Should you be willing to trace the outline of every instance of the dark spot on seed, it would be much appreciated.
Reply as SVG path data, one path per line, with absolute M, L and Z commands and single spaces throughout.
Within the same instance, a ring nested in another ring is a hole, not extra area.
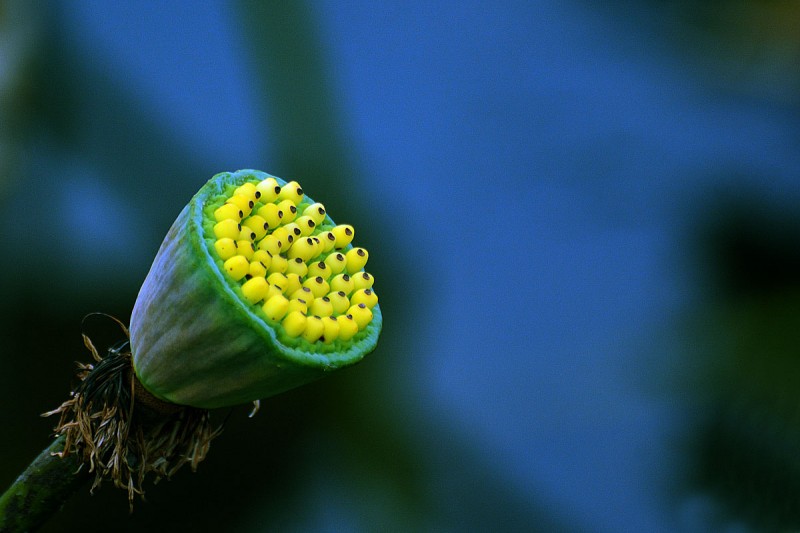
M 275 193 L 278 194 L 280 193 L 281 187 L 276 185 L 274 189 Z
M 302 189 L 298 187 L 296 191 L 298 196 L 302 196 L 304 193 Z
M 336 255 L 336 259 L 339 261 L 344 261 L 345 259 L 343 254 L 340 253 Z
M 322 297 L 322 299 L 324 302 L 328 302 L 331 300 L 326 296 Z
M 308 239 L 307 237 L 307 244 L 310 245 L 314 245 L 314 243 L 313 239 L 309 237 Z
M 248 202 L 249 207 L 252 208 L 254 206 L 254 202 L 252 200 Z
M 286 236 L 289 243 L 292 243 L 294 239 L 294 237 L 290 234 Z
M 251 241 L 250 246 L 253 251 L 255 251 L 255 247 L 253 243 Z
M 282 210 L 278 210 L 277 214 L 279 218 L 282 218 L 283 216 L 283 212 Z
M 260 191 L 256 191 L 255 194 L 255 198 L 257 199 L 261 197 L 261 193 Z
M 263 227 L 266 231 L 268 228 L 268 223 L 265 222 L 263 225 Z
M 302 290 L 305 292 L 311 292 L 311 289 L 307 287 L 303 287 Z
M 325 338 L 324 335 L 320 337 L 320 340 L 323 342 L 325 342 Z
M 315 278 L 315 282 L 319 284 L 322 284 L 324 281 L 322 277 L 320 276 L 319 276 Z
M 361 248 L 360 247 L 357 251 L 357 254 L 362 257 L 365 256 L 365 251 Z
M 358 307 L 363 309 L 366 308 L 366 304 L 362 303 L 360 303 L 359 302 Z
M 303 299 L 298 298 L 298 301 L 304 304 L 307 304 L 307 302 Z
M 296 206 L 292 205 L 290 206 L 290 210 L 293 214 L 297 212 L 297 210 Z
M 315 222 L 313 220 L 309 220 L 308 223 L 309 227 L 313 228 L 315 226 Z
M 345 227 L 345 234 L 349 236 L 352 235 L 353 232 L 352 231 L 348 226 L 346 229 Z
M 349 281 L 350 279 L 349 275 L 345 274 L 343 276 L 343 280 L 345 281 Z
M 234 241 L 234 247 L 238 249 L 238 245 L 237 241 Z
M 295 235 L 301 235 L 302 232 L 301 231 L 299 228 L 294 228 L 294 231 Z
M 327 234 L 327 238 L 332 241 L 335 241 L 335 237 L 333 233 L 332 232 L 328 232 Z
M 364 293 L 367 295 L 371 295 L 372 294 L 372 290 L 370 289 L 365 289 Z
M 302 264 L 303 262 L 303 261 L 300 257 L 296 257 L 294 261 L 299 264 Z
M 337 294 L 338 295 L 341 297 L 345 297 L 346 295 L 344 291 L 338 291 Z
M 362 276 L 365 280 L 369 280 L 370 278 L 369 274 L 365 272 L 362 275 Z
M 317 265 L 319 269 L 324 270 L 326 268 L 326 264 L 324 262 L 320 261 Z
M 243 211 L 239 210 L 238 212 L 239 218 L 243 218 Z
M 279 248 L 282 247 L 282 243 L 279 239 L 277 242 L 277 244 Z M 270 254 L 271 256 L 273 255 L 271 254 Z
M 320 208 L 319 206 L 318 211 L 320 215 L 324 215 L 325 213 L 325 209 L 321 207 Z
M 265 270 L 267 269 L 266 265 L 262 264 L 264 263 L 259 261 L 259 263 Z
M 241 224 L 237 224 L 237 228 L 240 232 L 242 228 L 241 225 Z
M 348 314 L 346 315 L 345 315 L 347 319 L 351 319 L 351 320 L 353 319 L 352 314 Z
M 245 278 L 249 280 L 250 278 L 251 280 L 252 276 L 251 274 L 247 274 L 246 273 Z

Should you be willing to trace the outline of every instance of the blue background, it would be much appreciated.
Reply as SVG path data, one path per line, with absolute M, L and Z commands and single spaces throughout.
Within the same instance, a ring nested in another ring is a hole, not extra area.
M 80 341 L 82 315 L 101 310 L 126 319 L 165 230 L 193 193 L 215 172 L 251 167 L 300 181 L 311 196 L 326 203 L 335 220 L 354 224 L 358 243 L 368 248 L 386 325 L 380 346 L 361 366 L 266 402 L 254 421 L 235 409 L 200 470 L 148 488 L 148 499 L 129 517 L 124 495 L 108 486 L 72 501 L 46 531 L 170 528 L 246 531 L 310 530 L 748 531 L 781 514 L 767 507 L 749 516 L 731 511 L 729 495 L 692 480 L 696 428 L 727 396 L 709 396 L 695 363 L 705 346 L 728 333 L 711 319 L 736 293 L 721 281 L 729 256 L 716 254 L 712 234 L 735 214 L 778 217 L 769 235 L 786 235 L 798 206 L 798 37 L 789 30 L 799 11 L 788 2 L 693 3 L 557 1 L 515 2 L 319 2 L 283 7 L 253 2 L 47 2 L 43 8 L 12 0 L 1 17 L 7 67 L 3 73 L 0 217 L 5 231 L 1 253 L 5 352 L 0 364 L 4 428 L 16 436 L 1 443 L 0 482 L 9 483 L 46 441 L 52 422 L 36 417 L 66 398 L 74 360 L 88 360 Z M 109 327 L 94 323 L 92 334 L 108 335 Z

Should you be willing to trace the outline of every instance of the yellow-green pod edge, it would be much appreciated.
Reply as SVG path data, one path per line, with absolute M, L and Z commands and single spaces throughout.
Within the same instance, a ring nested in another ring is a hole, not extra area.
M 248 169 L 217 174 L 206 183 L 183 209 L 163 241 L 139 293 L 131 316 L 130 341 L 135 373 L 142 385 L 156 397 L 176 404 L 208 409 L 236 405 L 268 397 L 317 379 L 332 371 L 357 363 L 375 348 L 383 324 L 379 304 L 372 309 L 373 318 L 366 328 L 347 341 L 337 340 L 331 343 L 309 343 L 301 337 L 288 337 L 277 322 L 271 322 L 243 298 L 240 287 L 221 272 L 222 262 L 213 250 L 214 236 L 209 234 L 207 202 L 225 192 L 230 185 L 238 186 L 248 181 L 275 178 L 281 186 L 285 181 L 264 172 Z M 335 226 L 327 213 L 322 225 Z

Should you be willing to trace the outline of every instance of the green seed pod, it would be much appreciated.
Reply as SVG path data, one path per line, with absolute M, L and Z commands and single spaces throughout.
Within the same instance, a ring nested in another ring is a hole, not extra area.
M 235 204 L 247 217 L 252 206 L 248 197 L 261 189 L 259 204 L 286 201 L 315 203 L 296 182 L 290 184 L 260 171 L 243 170 L 215 175 L 183 209 L 164 240 L 138 296 L 131 318 L 130 341 L 135 372 L 142 385 L 156 397 L 173 403 L 203 408 L 213 408 L 234 405 L 268 397 L 318 378 L 331 371 L 356 363 L 376 347 L 382 324 L 381 308 L 375 304 L 370 321 L 367 312 L 359 313 L 355 324 L 351 318 L 324 321 L 301 308 L 289 311 L 287 298 L 261 276 L 254 276 L 246 256 L 230 254 L 230 241 L 239 238 L 236 218 L 217 221 L 221 206 Z M 257 266 L 253 273 L 286 271 L 288 246 L 277 247 L 271 233 L 294 234 L 294 226 L 280 231 L 286 224 L 252 218 L 260 231 L 246 253 L 253 258 L 253 250 L 270 251 L 272 264 Z M 291 273 L 292 289 L 309 286 L 322 297 L 330 290 L 323 278 L 300 276 L 301 268 Z M 312 229 L 312 237 L 337 226 L 327 213 Z M 273 181 L 283 188 L 276 197 Z M 324 252 L 313 261 L 324 261 L 328 254 Z M 353 247 L 349 244 L 341 251 L 346 254 Z

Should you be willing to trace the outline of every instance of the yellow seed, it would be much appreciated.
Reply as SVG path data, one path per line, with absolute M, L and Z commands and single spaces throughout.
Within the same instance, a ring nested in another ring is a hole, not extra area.
M 258 249 L 268 252 L 272 256 L 280 254 L 281 244 L 278 238 L 273 234 L 266 236 L 258 242 Z
M 238 281 L 244 277 L 249 271 L 249 261 L 243 256 L 237 255 L 230 258 L 224 262 L 223 266 L 229 277 L 235 281 Z
M 325 221 L 326 213 L 324 206 L 320 203 L 315 203 L 310 205 L 303 210 L 303 216 L 308 216 L 312 218 L 318 226 L 324 219 Z
M 262 308 L 267 318 L 273 321 L 278 321 L 286 315 L 288 310 L 289 300 L 281 294 L 277 294 L 269 298 L 268 298 Z
M 258 261 L 251 261 L 249 267 L 249 275 L 253 277 L 262 277 L 262 278 L 266 276 L 268 272 L 268 268 L 262 263 Z
M 363 303 L 370 309 L 374 308 L 378 302 L 378 298 L 372 289 L 359 289 L 352 295 L 350 299 L 351 303 L 355 305 Z
M 345 292 L 340 291 L 328 293 L 327 297 L 331 303 L 334 315 L 340 315 L 346 313 L 350 306 L 349 300 Z
M 348 273 L 351 275 L 363 269 L 367 262 L 368 258 L 368 252 L 363 248 L 354 248 L 345 253 L 347 264 L 346 268 Z
M 291 337 L 296 337 L 303 333 L 305 329 L 307 318 L 306 316 L 298 311 L 295 311 L 288 313 L 282 322 L 283 327 L 286 333 Z
M 331 270 L 325 262 L 320 261 L 312 263 L 308 267 L 308 277 L 315 277 L 319 276 L 326 280 L 330 278 L 332 274 Z
M 310 343 L 313 343 L 320 339 L 324 333 L 324 324 L 319 316 L 308 316 L 306 320 L 306 325 L 302 335 L 305 340 Z
M 286 224 L 294 221 L 297 216 L 297 208 L 291 200 L 282 200 L 277 205 L 278 210 L 283 213 L 281 223 Z
M 273 296 L 279 295 L 283 295 L 282 287 L 275 285 L 270 284 L 267 293 L 263 298 L 265 302 L 269 301 Z
M 321 317 L 331 316 L 333 313 L 333 306 L 330 300 L 327 296 L 324 296 L 319 298 L 315 298 L 311 304 L 309 310 L 311 314 Z
M 258 215 L 252 215 L 246 219 L 242 222 L 242 226 L 251 229 L 255 235 L 254 240 L 259 240 L 263 238 L 266 234 L 269 227 L 268 224 L 264 218 Z
M 241 229 L 240 225 L 236 220 L 230 219 L 225 219 L 215 224 L 213 228 L 216 239 L 225 238 L 238 239 Z
M 302 258 L 297 257 L 288 261 L 288 266 L 286 272 L 287 274 L 292 273 L 296 274 L 301 277 L 305 277 L 308 271 L 308 267 Z M 297 244 L 295 242 L 295 247 Z M 289 252 L 291 253 L 291 248 Z
M 271 264 L 272 256 L 268 251 L 261 249 L 257 249 L 254 253 L 250 261 L 256 261 L 262 264 L 267 270 Z
M 242 293 L 247 301 L 251 304 L 255 304 L 263 299 L 268 294 L 269 285 L 264 277 L 253 277 L 244 283 L 241 288 Z
M 302 235 L 302 231 L 296 223 L 297 222 L 288 222 L 290 223 L 285 223 L 283 227 L 289 232 L 289 234 L 293 236 L 295 240 L 299 239 Z
M 285 275 L 279 272 L 271 272 L 267 277 L 267 281 L 271 284 L 280 286 L 285 287 L 287 283 L 287 279 Z
M 336 238 L 335 248 L 341 249 L 351 243 L 354 237 L 354 228 L 350 225 L 337 225 L 331 230 Z
M 373 312 L 363 303 L 355 305 L 351 305 L 347 312 L 347 315 L 351 315 L 358 326 L 359 330 L 362 330 L 369 324 L 373 317 Z
M 220 238 L 215 243 L 215 249 L 220 258 L 224 261 L 236 255 L 236 245 L 234 240 L 230 238 Z
M 305 215 L 300 217 L 299 217 L 294 221 L 298 226 L 301 231 L 301 236 L 308 236 L 312 234 L 316 226 L 316 222 L 309 216 Z
M 306 315 L 308 311 L 308 305 L 305 299 L 296 299 L 292 298 L 289 302 L 288 312 L 290 313 L 296 311 L 300 312 Z
M 315 253 L 313 254 L 311 259 L 314 259 L 318 257 L 324 250 L 324 245 L 318 236 L 315 235 L 310 237 L 314 240 L 315 246 Z
M 234 195 L 242 195 L 247 197 L 253 200 L 257 200 L 261 197 L 261 193 L 257 189 L 255 184 L 251 182 L 246 182 L 234 190 Z
M 265 203 L 274 202 L 280 192 L 280 186 L 275 178 L 270 177 L 263 180 L 256 185 L 256 190 L 260 192 L 260 201 Z
M 214 215 L 217 222 L 228 219 L 232 219 L 238 222 L 242 219 L 243 213 L 236 205 L 232 204 L 225 204 L 220 207 L 214 211 Z
M 341 315 L 336 318 L 336 320 L 340 328 L 338 338 L 343 341 L 348 341 L 358 332 L 359 328 L 357 324 L 350 315 Z
M 293 243 L 287 254 L 290 259 L 300 258 L 303 262 L 310 260 L 315 253 L 317 248 L 313 238 L 309 237 L 301 237 Z
M 322 339 L 325 343 L 330 343 L 337 339 L 339 335 L 340 327 L 337 319 L 329 316 L 321 317 L 324 328 Z
M 283 252 L 287 251 L 290 247 L 294 240 L 294 236 L 285 226 L 281 226 L 273 231 L 271 235 L 275 237 L 280 244 L 279 252 Z M 277 255 L 274 252 L 273 255 Z
M 254 231 L 248 227 L 240 226 L 240 232 L 237 240 L 246 240 L 254 242 L 256 235 Z
M 332 231 L 325 231 L 318 235 L 323 246 L 323 252 L 327 252 L 331 251 L 334 247 L 336 242 L 336 237 Z
M 303 286 L 309 288 L 313 293 L 315 298 L 323 296 L 327 294 L 330 290 L 330 286 L 326 280 L 320 276 L 316 276 L 318 277 L 310 278 L 303 282 Z
M 341 291 L 348 295 L 354 290 L 354 280 L 347 274 L 343 273 L 335 276 L 331 279 L 330 284 L 332 291 Z
M 270 203 L 262 206 L 257 210 L 257 215 L 263 218 L 267 223 L 269 228 L 273 229 L 279 226 L 282 222 L 283 213 L 276 204 Z
M 360 272 L 353 276 L 352 278 L 354 285 L 355 290 L 363 289 L 367 289 L 372 287 L 374 283 L 374 277 L 370 274 L 366 272 Z
M 300 186 L 296 181 L 291 181 L 282 187 L 280 192 L 278 198 L 282 200 L 288 199 L 292 201 L 295 205 L 299 204 L 302 200 L 304 196 L 304 192 Z
M 286 274 L 286 284 L 283 289 L 284 294 L 293 294 L 299 289 L 303 288 L 303 283 L 299 276 L 290 272 Z
M 346 259 L 344 254 L 338 252 L 329 254 L 326 258 L 325 262 L 331 275 L 336 275 L 340 273 L 345 269 L 346 265 Z
M 278 272 L 282 273 L 286 271 L 288 265 L 288 261 L 283 257 L 279 255 L 273 255 L 269 268 L 269 272 L 272 273 Z
M 313 293 L 310 288 L 301 286 L 300 288 L 291 293 L 287 292 L 284 294 L 289 294 L 290 299 L 301 299 L 307 302 L 313 301 L 315 297 Z
M 254 244 L 249 240 L 236 240 L 237 254 L 245 257 L 248 261 L 251 260 L 254 254 L 255 250 Z
M 236 205 L 242 212 L 244 217 L 248 216 L 252 209 L 255 204 L 253 200 L 247 196 L 242 194 L 235 194 L 226 200 L 226 203 Z

